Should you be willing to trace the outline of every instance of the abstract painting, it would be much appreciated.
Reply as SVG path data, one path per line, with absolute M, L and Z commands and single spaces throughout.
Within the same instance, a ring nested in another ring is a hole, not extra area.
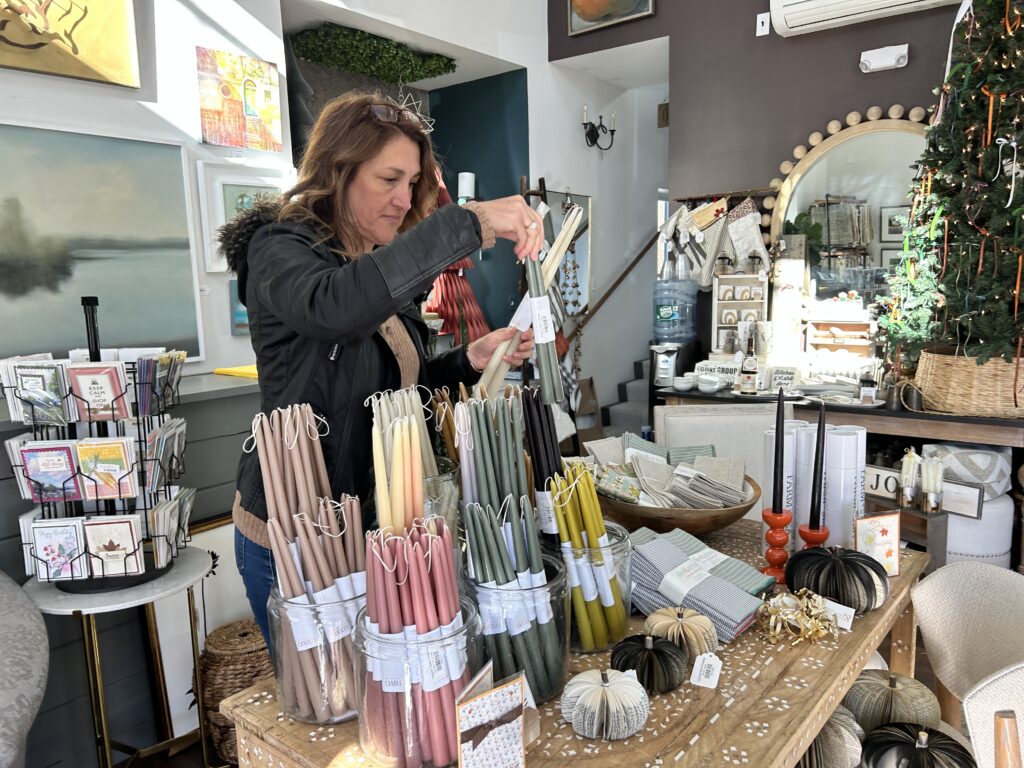
M 100 340 L 104 347 L 168 346 L 187 351 L 192 359 L 202 355 L 196 276 L 194 270 L 182 146 L 11 125 L 0 125 L 0 146 L 18 148 L 0 158 L 0 292 L 0 357 L 41 352 L 67 358 L 68 350 L 86 345 L 81 296 L 98 296 Z
M 215 145 L 278 152 L 282 151 L 281 106 L 277 66 L 271 63 L 237 54 L 209 49 L 196 46 L 203 142 Z
M 140 86 L 133 0 L 0 0 L 0 66 L 134 87 Z
M 654 0 L 568 0 L 569 28 L 569 36 L 587 32 L 654 14 Z

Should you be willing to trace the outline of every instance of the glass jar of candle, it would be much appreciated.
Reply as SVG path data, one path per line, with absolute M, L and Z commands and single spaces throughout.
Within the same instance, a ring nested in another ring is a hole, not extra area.
M 435 516 L 439 516 L 444 518 L 449 528 L 454 534 L 458 529 L 458 517 L 460 494 L 460 468 L 456 462 L 446 457 L 440 456 L 435 456 L 438 475 L 423 478 L 424 498 L 423 518 L 427 518 Z
M 614 522 L 605 522 L 606 533 L 596 545 L 576 549 L 569 544 L 562 544 L 561 550 L 567 573 L 572 606 L 571 646 L 574 651 L 583 652 L 603 651 L 610 648 L 629 634 L 628 629 L 631 587 L 631 543 L 626 529 Z
M 456 723 L 455 700 L 482 664 L 480 617 L 471 599 L 463 595 L 460 599 L 461 611 L 449 625 L 419 634 L 415 625 L 397 633 L 382 633 L 365 608 L 357 618 L 354 636 L 356 695 L 359 717 L 359 739 L 362 750 L 373 763 L 380 766 L 414 768 L 429 766 L 436 768 L 457 763 L 459 736 Z
M 365 594 L 346 600 L 315 602 L 308 600 L 306 596 L 285 600 L 275 585 L 268 601 L 268 618 L 273 664 L 283 713 L 298 721 L 320 725 L 336 723 L 354 717 L 356 713 L 356 689 L 353 673 L 353 654 L 352 635 L 357 616 L 365 604 Z
M 517 575 L 517 581 L 502 586 L 478 584 L 466 573 L 467 592 L 476 598 L 482 623 L 484 658 L 494 660 L 494 679 L 502 679 L 524 670 L 536 703 L 544 702 L 560 695 L 564 686 L 568 667 L 570 599 L 565 567 L 555 556 L 542 554 L 543 573 L 531 574 L 528 570 Z

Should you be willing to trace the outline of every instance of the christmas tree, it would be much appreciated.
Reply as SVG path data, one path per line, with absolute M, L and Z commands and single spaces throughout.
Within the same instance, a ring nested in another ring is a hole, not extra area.
M 930 126 L 914 192 L 904 257 L 891 281 L 892 294 L 883 324 L 891 344 L 901 344 L 911 351 L 922 348 L 929 338 L 955 346 L 957 353 L 975 357 L 981 363 L 993 357 L 1019 360 L 1024 319 L 1019 300 L 1022 260 L 1020 241 L 1024 196 L 1024 184 L 1019 177 L 1018 148 L 1024 102 L 1024 38 L 1019 5 L 1012 0 L 974 0 L 973 7 L 954 29 L 951 67 L 938 93 L 941 98 Z

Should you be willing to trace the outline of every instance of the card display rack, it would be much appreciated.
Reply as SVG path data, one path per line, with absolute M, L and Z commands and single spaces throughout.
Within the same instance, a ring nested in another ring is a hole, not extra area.
M 76 462 L 59 492 L 32 476 L 24 463 L 12 463 L 13 473 L 21 474 L 36 498 L 49 499 L 38 502 L 38 521 L 107 518 L 137 514 L 139 521 L 135 549 L 125 553 L 120 568 L 88 550 L 83 536 L 80 551 L 67 556 L 68 575 L 50 579 L 50 563 L 36 550 L 34 540 L 22 541 L 26 563 L 33 562 L 38 580 L 53 581 L 61 591 L 80 593 L 112 591 L 148 582 L 167 572 L 189 539 L 185 517 L 180 515 L 174 530 L 162 533 L 154 530 L 150 513 L 161 503 L 182 494 L 183 503 L 192 498 L 187 489 L 179 489 L 175 484 L 185 471 L 183 438 L 167 455 L 147 455 L 147 437 L 169 420 L 168 410 L 179 403 L 180 365 L 177 371 L 157 370 L 158 366 L 141 366 L 134 362 L 125 362 L 125 384 L 108 405 L 111 412 L 127 403 L 128 419 L 113 421 L 92 421 L 93 405 L 69 389 L 62 398 L 75 401 L 80 420 L 61 426 L 38 423 L 35 417 L 36 406 L 16 387 L 3 386 L 4 396 L 10 401 L 19 400 L 32 441 L 62 440 L 73 441 L 92 438 L 125 438 L 135 447 L 126 470 L 116 478 L 118 494 L 134 485 L 135 493 L 111 498 L 86 498 L 99 496 L 101 482 Z M 95 297 L 82 297 L 91 362 L 101 361 L 97 317 L 98 302 Z M 166 554 L 166 564 L 156 568 L 155 554 L 158 547 Z M 145 563 L 140 573 L 129 572 L 138 570 L 138 563 Z M 105 401 L 98 410 L 108 413 Z M 140 412 L 139 403 L 148 405 Z

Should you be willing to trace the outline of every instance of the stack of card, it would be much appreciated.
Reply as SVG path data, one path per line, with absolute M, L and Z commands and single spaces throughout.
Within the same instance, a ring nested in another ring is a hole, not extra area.
M 136 513 L 122 515 L 102 515 L 85 519 L 83 526 L 90 575 L 97 577 L 134 575 L 142 573 L 145 567 L 140 535 L 140 517 Z
M 148 532 L 152 540 L 155 568 L 164 568 L 177 554 L 179 549 L 185 546 L 189 522 L 195 498 L 196 490 L 189 488 L 179 488 L 172 498 L 160 501 L 149 511 Z
M 68 360 L 53 360 L 49 354 L 10 358 L 0 361 L 0 376 L 9 404 L 11 420 L 35 425 L 64 426 L 78 418 L 76 405 L 73 398 L 68 395 L 70 386 L 67 372 Z
M 171 403 L 173 393 L 177 390 L 187 353 L 178 349 L 167 352 L 140 355 L 136 360 L 135 378 L 138 388 L 138 415 L 155 415 L 166 409 Z
M 20 447 L 19 452 L 21 468 L 14 470 L 27 487 L 27 495 L 23 492 L 23 498 L 29 498 L 36 503 L 77 501 L 83 498 L 77 470 L 76 447 L 75 441 L 63 440 L 31 441 L 23 443 Z
M 45 519 L 36 517 L 31 524 L 31 545 L 28 549 L 36 574 L 40 580 L 49 581 L 85 578 L 89 575 L 88 557 L 85 553 L 83 518 L 67 518 Z
M 172 417 L 146 435 L 145 471 L 146 475 L 146 490 L 151 493 L 156 493 L 161 486 L 169 483 L 182 473 L 186 425 L 184 419 Z
M 80 480 L 85 500 L 132 498 L 138 495 L 138 486 L 136 476 L 134 440 L 128 438 L 93 438 L 78 441 L 75 445 L 82 476 Z
M 76 402 L 80 420 L 92 422 L 122 420 L 130 418 L 130 404 L 125 374 L 124 364 L 120 361 L 95 363 L 72 363 L 68 365 L 67 370 L 72 397 Z

